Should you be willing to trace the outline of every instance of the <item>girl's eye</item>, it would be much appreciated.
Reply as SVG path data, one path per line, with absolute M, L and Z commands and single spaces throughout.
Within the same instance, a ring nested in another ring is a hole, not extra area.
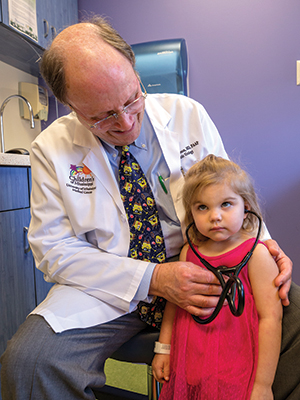
M 230 207 L 231 203 L 229 202 L 223 202 L 222 205 L 223 208 L 227 208 Z
M 202 210 L 206 210 L 208 208 L 204 205 L 199 205 L 198 209 L 202 211 Z

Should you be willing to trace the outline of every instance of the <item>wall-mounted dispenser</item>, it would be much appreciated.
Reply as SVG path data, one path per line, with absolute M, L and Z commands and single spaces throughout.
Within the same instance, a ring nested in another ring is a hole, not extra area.
M 19 94 L 24 97 L 29 101 L 32 106 L 33 111 L 34 119 L 47 121 L 48 117 L 48 94 L 47 89 L 43 87 L 36 84 L 25 82 L 19 82 Z M 29 119 L 29 113 L 28 109 L 24 106 L 23 102 L 19 102 L 20 112 L 20 116 L 25 119 Z
M 139 73 L 142 81 L 148 93 L 179 93 L 187 96 L 189 95 L 188 72 L 188 55 L 186 41 L 182 39 L 172 39 L 155 41 L 135 44 L 131 46 L 135 54 L 136 60 L 136 69 Z

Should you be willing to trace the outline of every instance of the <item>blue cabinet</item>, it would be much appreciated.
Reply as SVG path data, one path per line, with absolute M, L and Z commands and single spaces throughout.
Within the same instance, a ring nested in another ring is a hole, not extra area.
M 52 1 L 44 0 L 40 0 L 36 2 L 37 6 L 37 21 L 38 29 L 39 45 L 45 48 L 50 45 L 52 41 L 56 35 L 58 33 L 66 27 L 75 23 L 78 21 L 78 6 L 77 1 L 71 0 L 62 0 L 60 1 L 56 0 Z
M 44 49 L 50 44 L 57 33 L 66 27 L 78 21 L 78 4 L 77 0 L 36 0 L 37 23 L 38 35 L 38 43 L 9 25 L 9 17 L 8 0 L 0 0 L 2 12 L 2 16 L 0 20 L 0 60 L 26 72 L 35 76 L 39 76 L 39 71 L 38 60 Z
M 24 239 L 25 233 L 23 229 L 28 226 L 30 218 L 30 213 L 29 209 L 0 212 L 0 229 L 1 233 L 0 242 L 0 267 L 1 271 L 0 292 L 1 303 L 0 314 L 1 325 L 0 344 L 0 353 L 2 353 L 6 347 L 6 343 L 13 335 L 16 331 L 19 325 L 24 321 L 26 317 L 34 308 L 36 304 L 34 273 L 32 255 L 24 251 L 25 240 Z
M 35 268 L 33 257 L 28 245 L 27 236 L 27 230 L 30 220 L 30 208 L 29 204 L 30 184 L 30 167 L 14 167 L 0 166 L 0 185 L 1 189 L 0 200 L 0 315 L 0 355 L 5 350 L 7 342 L 13 335 L 29 313 L 44 299 L 51 285 L 43 280 L 43 274 Z

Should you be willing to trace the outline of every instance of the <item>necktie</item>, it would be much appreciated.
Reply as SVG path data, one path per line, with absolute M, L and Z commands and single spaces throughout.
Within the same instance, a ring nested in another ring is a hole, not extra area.
M 130 152 L 128 146 L 123 146 L 119 169 L 119 178 L 120 192 L 127 216 L 130 229 L 130 243 L 129 256 L 133 258 L 156 263 L 165 262 L 166 256 L 164 240 L 154 196 L 145 176 L 140 166 L 134 157 Z M 166 300 L 160 297 L 155 297 L 151 303 L 139 302 L 138 307 L 140 318 L 148 324 L 159 328 L 160 327 Z

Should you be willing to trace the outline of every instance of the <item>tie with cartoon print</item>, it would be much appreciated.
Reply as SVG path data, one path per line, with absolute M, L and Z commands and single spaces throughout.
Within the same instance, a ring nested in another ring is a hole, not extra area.
M 123 146 L 119 169 L 119 183 L 121 196 L 127 216 L 130 229 L 130 242 L 129 257 L 155 263 L 161 263 L 165 261 L 166 256 L 164 240 L 154 196 L 145 176 L 139 164 L 129 150 L 129 146 Z M 155 327 L 160 328 L 163 312 L 165 306 L 166 300 L 160 297 L 155 297 L 151 303 L 139 302 L 138 309 L 141 320 Z

